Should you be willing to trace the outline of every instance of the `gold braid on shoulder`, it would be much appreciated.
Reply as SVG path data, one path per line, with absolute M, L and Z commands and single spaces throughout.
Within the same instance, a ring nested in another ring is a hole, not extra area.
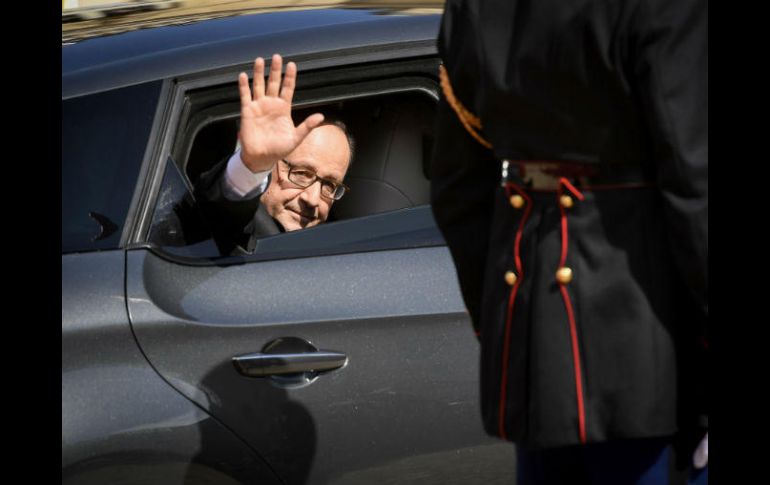
M 440 83 L 444 94 L 448 102 L 455 112 L 468 133 L 482 145 L 487 148 L 491 149 L 492 145 L 479 134 L 476 130 L 482 130 L 482 125 L 480 119 L 465 108 L 459 100 L 455 96 L 446 70 L 442 63 L 439 67 Z

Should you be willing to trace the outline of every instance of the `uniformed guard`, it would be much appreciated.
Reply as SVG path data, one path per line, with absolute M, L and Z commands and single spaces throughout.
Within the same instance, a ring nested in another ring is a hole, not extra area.
M 462 293 L 481 346 L 481 392 L 484 428 L 489 433 L 517 444 L 520 483 L 668 483 L 668 450 L 674 442 L 681 467 L 695 455 L 697 468 L 689 478 L 705 483 L 707 450 L 706 359 L 708 344 L 707 260 L 708 256 L 708 90 L 707 1 L 632 0 L 611 2 L 592 0 L 447 0 L 439 37 L 441 96 L 431 173 L 433 211 L 455 261 Z

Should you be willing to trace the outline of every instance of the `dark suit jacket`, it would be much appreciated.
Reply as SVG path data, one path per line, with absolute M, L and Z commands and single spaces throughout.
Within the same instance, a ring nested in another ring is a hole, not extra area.
M 480 136 L 493 146 L 487 149 L 469 134 L 443 95 L 440 102 L 431 177 L 433 210 L 456 264 L 461 290 L 481 344 L 481 386 L 483 417 L 486 431 L 532 449 L 618 439 L 663 436 L 707 426 L 705 388 L 707 344 L 708 170 L 708 93 L 707 2 L 654 0 L 603 1 L 593 0 L 448 0 L 442 21 L 439 48 L 456 98 L 481 121 Z M 585 198 L 562 215 L 557 192 L 531 190 L 524 179 L 512 176 L 505 190 L 501 188 L 501 159 L 574 161 L 606 175 L 636 169 L 652 187 L 598 190 L 578 186 Z M 555 281 L 564 243 L 574 280 L 565 285 Z M 524 208 L 513 208 L 508 197 L 520 190 L 528 199 Z M 511 286 L 504 277 L 507 270 L 519 274 Z
M 215 165 L 212 169 L 202 174 L 195 188 L 196 200 L 209 223 L 211 227 L 216 244 L 223 255 L 252 253 L 255 249 L 257 240 L 261 237 L 277 234 L 284 231 L 281 225 L 270 216 L 260 202 L 260 197 L 239 201 L 231 201 L 224 196 L 222 187 L 224 171 L 227 165 L 229 157 Z

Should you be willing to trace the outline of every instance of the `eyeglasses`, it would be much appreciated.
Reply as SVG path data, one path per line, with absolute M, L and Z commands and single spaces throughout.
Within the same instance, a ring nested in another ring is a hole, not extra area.
M 304 168 L 296 167 L 292 164 L 284 159 L 281 160 L 289 167 L 288 178 L 294 184 L 302 188 L 306 188 L 311 186 L 318 180 L 321 184 L 321 196 L 335 200 L 341 199 L 346 192 L 349 191 L 349 187 L 341 183 L 337 183 L 318 177 L 314 171 Z

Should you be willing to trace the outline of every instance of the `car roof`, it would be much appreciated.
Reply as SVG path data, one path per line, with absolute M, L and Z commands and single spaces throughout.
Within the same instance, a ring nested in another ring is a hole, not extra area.
M 290 11 L 241 15 L 200 21 L 184 25 L 171 25 L 148 28 L 119 34 L 87 39 L 70 45 L 62 45 L 62 99 L 70 97 L 198 72 L 250 64 L 256 56 L 268 57 L 276 52 L 288 58 L 347 49 L 363 49 L 399 43 L 426 43 L 435 53 L 435 42 L 438 32 L 440 15 L 383 15 L 382 11 L 355 9 L 324 9 L 320 10 Z

